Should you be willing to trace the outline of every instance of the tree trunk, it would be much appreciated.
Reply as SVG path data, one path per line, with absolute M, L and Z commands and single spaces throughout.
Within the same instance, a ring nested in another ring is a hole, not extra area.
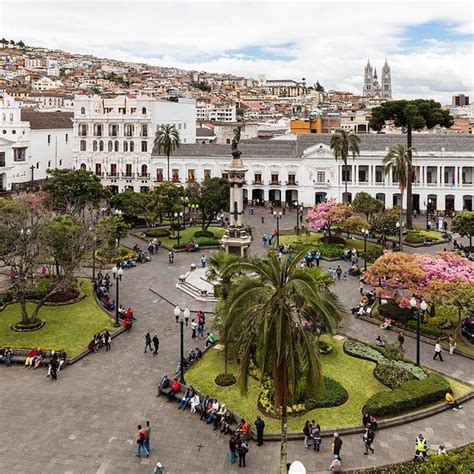
M 170 181 L 170 156 L 171 155 L 167 154 L 167 180 Z
M 287 444 L 287 405 L 282 406 L 281 427 L 281 435 L 280 458 L 280 474 L 287 474 L 288 470 L 287 469 L 287 453 L 288 449 Z
M 225 341 L 224 348 L 224 373 L 225 377 L 227 377 L 228 371 L 228 345 L 227 341 Z
M 407 228 L 410 229 L 413 227 L 412 213 L 413 213 L 412 187 L 413 168 L 412 163 L 412 131 L 411 124 L 408 124 L 407 129 L 407 135 L 408 157 L 409 157 L 407 171 L 408 176 L 407 185 L 407 201 L 406 205 L 407 223 Z
M 27 302 L 25 301 L 21 301 L 20 304 L 21 309 L 22 323 L 26 325 L 30 323 L 30 319 L 27 310 Z
M 345 186 L 345 196 L 347 199 L 347 187 L 348 169 L 347 164 L 348 163 L 344 162 L 344 170 L 345 178 L 344 182 Z M 345 202 L 344 200 L 344 196 L 343 198 L 343 202 Z
M 401 193 L 400 204 L 400 218 L 399 237 L 399 244 L 400 246 L 399 251 L 401 252 L 403 248 L 403 193 Z

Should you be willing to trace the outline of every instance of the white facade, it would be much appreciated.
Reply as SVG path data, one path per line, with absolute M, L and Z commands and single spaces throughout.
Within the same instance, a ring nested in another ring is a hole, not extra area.
M 97 95 L 92 97 L 84 96 L 76 96 L 74 100 L 74 138 L 73 153 L 75 169 L 82 168 L 92 171 L 102 178 L 103 185 L 111 187 L 112 191 L 122 191 L 128 188 L 137 191 L 147 191 L 153 185 L 152 166 L 152 151 L 155 134 L 161 124 L 175 125 L 179 133 L 182 144 L 196 143 L 196 108 L 194 100 L 181 99 L 177 102 L 165 101 L 146 96 L 135 98 L 120 96 L 110 99 L 102 99 Z
M 228 122 L 236 122 L 236 106 L 228 104 L 218 104 L 198 103 L 196 108 L 197 116 L 197 121 L 205 121 Z
M 53 80 L 48 77 L 45 76 L 34 81 L 32 81 L 32 90 L 39 91 L 43 91 L 54 90 L 63 87 L 64 85 L 61 81 L 57 80 Z

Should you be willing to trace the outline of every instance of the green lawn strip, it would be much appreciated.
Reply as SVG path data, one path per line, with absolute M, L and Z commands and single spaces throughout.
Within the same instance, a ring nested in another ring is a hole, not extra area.
M 343 352 L 342 341 L 324 337 L 334 348 L 330 354 L 323 356 L 323 373 L 341 383 L 350 395 L 347 402 L 339 407 L 315 409 L 300 417 L 290 417 L 288 422 L 289 432 L 301 432 L 305 419 L 314 419 L 325 429 L 337 428 L 360 424 L 362 409 L 367 399 L 374 393 L 389 389 L 378 382 L 373 376 L 374 363 L 366 360 L 350 357 Z M 217 386 L 214 382 L 215 377 L 223 371 L 223 353 L 212 348 L 205 357 L 189 370 L 186 374 L 187 383 L 193 385 L 204 393 L 217 398 L 221 403 L 225 403 L 230 409 L 253 422 L 255 418 L 260 412 L 257 406 L 257 402 L 260 391 L 258 382 L 249 378 L 249 392 L 245 397 L 240 394 L 238 386 L 224 387 Z M 264 417 L 267 433 L 278 433 L 280 429 L 280 420 Z M 232 362 L 229 366 L 229 373 L 238 373 L 235 366 Z
M 194 238 L 194 233 L 201 230 L 201 227 L 194 226 L 192 227 L 188 227 L 180 231 L 180 243 L 183 244 L 190 242 L 192 240 L 199 243 L 200 238 Z M 175 238 L 166 237 L 160 238 L 162 244 L 170 248 L 177 243 L 177 231 L 174 235 Z M 216 245 L 218 241 L 223 235 L 225 231 L 225 228 L 219 227 L 209 227 L 209 231 L 213 233 L 216 238 Z
M 323 244 L 318 240 L 325 235 L 321 233 L 310 233 L 308 236 L 304 234 L 298 236 L 294 234 L 280 236 L 280 244 L 288 244 L 300 248 L 314 249 Z M 363 252 L 364 248 L 364 241 L 357 239 L 348 239 L 341 236 L 344 239 L 346 248 L 356 248 L 359 252 Z M 369 251 L 375 249 L 381 249 L 380 245 L 373 242 L 367 241 L 367 250 Z
M 87 280 L 82 280 L 81 285 L 86 296 L 80 302 L 69 305 L 44 306 L 40 309 L 39 318 L 47 322 L 40 330 L 31 332 L 16 332 L 10 329 L 10 325 L 21 320 L 20 304 L 8 305 L 0 314 L 0 346 L 18 348 L 28 348 L 39 347 L 46 350 L 55 349 L 64 349 L 67 353 L 68 358 L 74 357 L 85 349 L 93 335 L 104 330 L 114 331 L 112 320 L 97 304 L 93 295 L 92 283 Z M 34 308 L 32 303 L 29 308 Z

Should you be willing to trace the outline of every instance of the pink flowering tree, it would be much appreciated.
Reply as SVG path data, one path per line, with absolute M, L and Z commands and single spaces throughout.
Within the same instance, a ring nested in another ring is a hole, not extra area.
M 329 235 L 331 235 L 331 226 L 334 224 L 340 224 L 342 223 L 352 216 L 352 210 L 350 205 L 338 203 L 333 199 L 318 204 L 311 209 L 307 214 L 306 220 L 309 228 L 320 231 L 327 230 Z

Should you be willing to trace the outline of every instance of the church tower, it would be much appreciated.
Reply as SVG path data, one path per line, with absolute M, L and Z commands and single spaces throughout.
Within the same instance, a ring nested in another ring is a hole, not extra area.
M 373 75 L 373 69 L 371 65 L 370 64 L 370 60 L 368 60 L 368 62 L 365 68 L 364 75 L 364 77 L 363 96 L 370 96 L 372 95 Z
M 387 59 L 385 59 L 385 63 L 382 70 L 382 77 L 381 81 L 382 93 L 382 97 L 384 98 L 391 99 L 392 97 L 391 76 L 391 72 L 390 67 L 388 64 Z

